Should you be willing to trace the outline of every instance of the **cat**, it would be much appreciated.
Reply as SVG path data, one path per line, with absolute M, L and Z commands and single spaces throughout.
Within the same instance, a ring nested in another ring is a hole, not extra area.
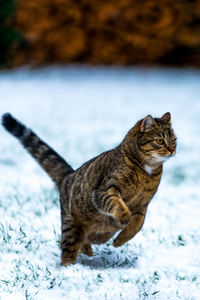
M 135 126 L 129 131 L 123 140 L 116 148 L 105 152 L 83 164 L 81 167 L 75 170 L 60 156 L 31 130 L 17 120 L 9 113 L 4 114 L 2 118 L 2 125 L 13 135 L 14 135 L 50 176 L 55 183 L 60 194 L 61 220 L 61 229 L 62 233 L 61 244 L 61 265 L 67 266 L 76 262 L 79 250 L 83 253 L 89 256 L 93 256 L 92 244 L 99 244 L 107 242 L 116 232 L 120 231 L 112 244 L 116 247 L 121 246 L 132 238 L 139 232 L 143 225 L 148 205 L 158 188 L 161 179 L 163 163 L 176 154 L 176 137 L 171 126 L 171 115 L 168 111 L 160 118 L 154 118 L 150 115 L 137 122 Z

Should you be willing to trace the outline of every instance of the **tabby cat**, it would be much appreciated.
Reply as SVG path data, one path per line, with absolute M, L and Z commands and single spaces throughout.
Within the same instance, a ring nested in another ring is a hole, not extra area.
M 120 231 L 113 243 L 114 247 L 119 247 L 134 237 L 143 225 L 148 205 L 158 188 L 162 173 L 162 164 L 176 153 L 176 137 L 171 126 L 171 116 L 169 112 L 164 114 L 161 118 L 154 118 L 150 115 L 139 121 L 136 124 L 127 134 L 121 144 L 112 150 L 105 152 L 83 164 L 81 167 L 74 171 L 70 165 L 32 131 L 26 127 L 8 113 L 4 114 L 2 118 L 2 124 L 11 134 L 18 138 L 21 143 L 51 177 L 55 183 L 60 193 L 61 216 L 62 232 L 61 246 L 62 252 L 61 264 L 65 266 L 75 262 L 79 251 L 89 256 L 93 255 L 91 244 L 99 244 L 104 243 L 110 239 L 116 232 Z

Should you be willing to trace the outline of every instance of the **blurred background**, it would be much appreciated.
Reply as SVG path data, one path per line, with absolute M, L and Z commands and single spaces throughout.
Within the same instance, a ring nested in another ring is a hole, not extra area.
M 120 0 L 116 1 L 110 0 L 76 0 L 0 0 L 0 65 L 10 67 L 28 65 L 37 66 L 53 64 L 85 63 L 99 65 L 141 65 L 150 66 L 154 65 L 173 66 L 191 66 L 200 67 L 200 0 L 164 0 L 160 1 L 154 0 Z

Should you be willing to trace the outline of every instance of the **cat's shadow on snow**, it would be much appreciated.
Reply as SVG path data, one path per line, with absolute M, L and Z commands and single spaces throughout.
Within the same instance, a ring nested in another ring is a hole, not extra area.
M 102 253 L 102 254 L 95 255 L 91 257 L 87 257 L 86 255 L 82 254 L 79 255 L 76 263 L 89 267 L 93 269 L 97 269 L 116 268 L 125 268 L 123 269 L 132 268 L 136 268 L 137 260 L 137 256 L 130 257 L 125 257 L 124 255 L 120 256 L 120 255 L 115 253 L 109 254 Z

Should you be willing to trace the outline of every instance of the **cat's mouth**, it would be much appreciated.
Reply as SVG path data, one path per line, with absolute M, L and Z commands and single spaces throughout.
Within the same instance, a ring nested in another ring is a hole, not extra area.
M 163 156 L 156 154 L 154 154 L 152 155 L 155 160 L 156 163 L 163 163 L 175 155 L 176 154 L 170 153 L 172 154 L 168 154 Z
M 171 153 L 165 156 L 165 157 L 170 158 L 175 156 L 176 152 L 176 150 L 172 151 L 174 152 L 169 152 Z

